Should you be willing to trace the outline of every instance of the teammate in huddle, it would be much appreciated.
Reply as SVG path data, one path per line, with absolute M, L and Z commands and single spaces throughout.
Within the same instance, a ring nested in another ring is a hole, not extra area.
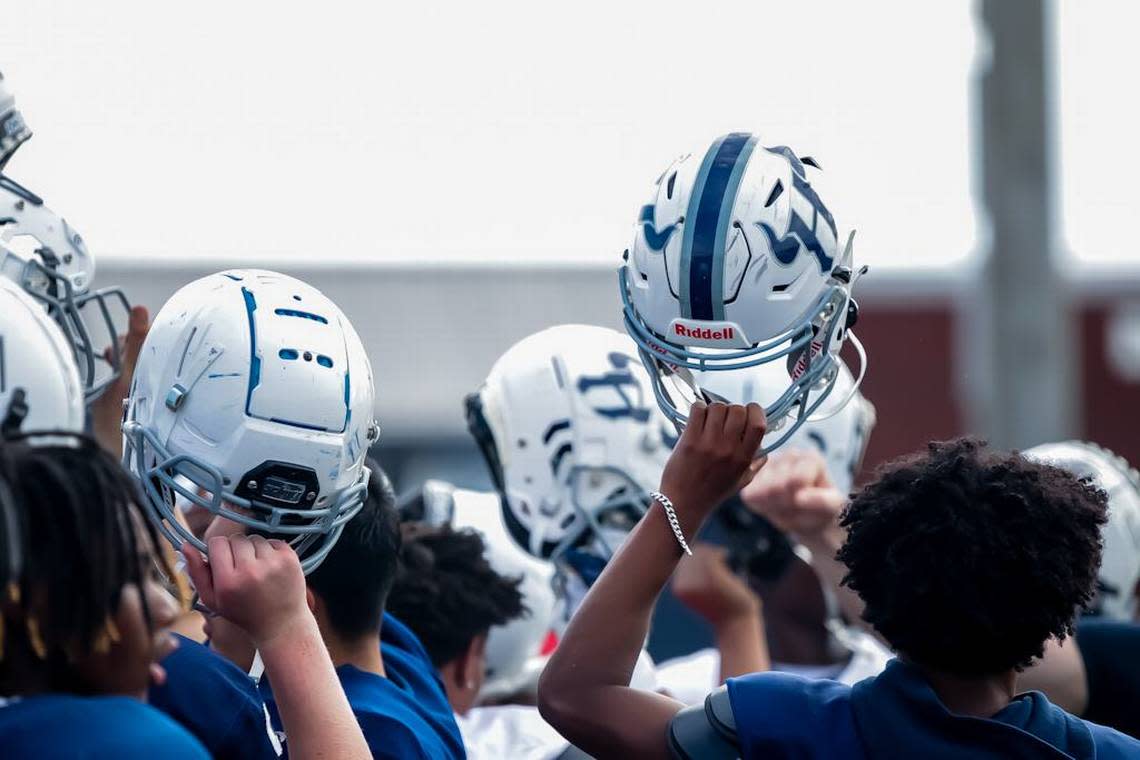
M 84 411 L 82 386 L 69 344 L 42 307 L 14 283 L 0 277 L 0 362 L 5 368 L 0 390 L 0 571 L 0 741 L 5 757 L 71 757 L 80 752 L 127 758 L 151 757 L 157 745 L 173 758 L 207 758 L 202 746 L 179 726 L 140 701 L 150 681 L 165 677 L 158 661 L 174 645 L 167 629 L 178 608 L 162 585 L 154 531 L 142 517 L 137 493 L 118 465 L 81 434 Z
M 371 369 L 354 330 L 337 307 L 316 290 L 292 278 L 259 270 L 236 270 L 205 277 L 180 289 L 160 311 L 145 341 L 133 377 L 124 426 L 125 463 L 142 485 L 148 516 L 175 546 L 191 545 L 201 552 L 234 541 L 241 528 L 288 543 L 308 573 L 325 557 L 364 502 L 369 478 L 363 458 L 378 429 L 372 418 L 373 393 Z M 235 675 L 231 662 L 185 643 L 187 653 L 172 658 L 167 688 L 151 697 L 213 748 L 252 754 L 275 752 L 265 719 L 259 717 L 262 700 L 253 680 Z M 293 757 L 308 755 L 315 749 L 307 736 L 296 737 L 292 671 L 272 670 L 263 650 L 261 659 L 274 683 L 281 728 L 289 731 Z M 317 624 L 306 606 L 296 642 L 323 654 L 312 659 L 322 683 L 330 678 L 336 694 L 343 694 L 330 661 L 319 643 Z M 186 526 L 179 513 L 185 501 L 216 516 L 215 522 L 237 526 L 238 530 L 216 530 L 203 541 Z M 239 614 L 229 621 L 225 609 L 213 608 L 199 588 L 213 627 L 231 626 L 253 651 L 260 642 L 249 640 Z M 339 741 L 364 740 L 354 720 Z M 187 550 L 190 571 L 203 572 L 194 551 Z M 342 703 L 335 699 L 322 704 L 329 709 Z M 275 546 L 265 561 L 279 557 Z M 276 659 L 289 654 L 274 648 Z
M 781 751 L 856 758 L 897 754 L 967 754 L 972 757 L 1128 757 L 1140 750 L 1140 744 L 1114 731 L 1071 717 L 1036 693 L 1015 697 L 1016 673 L 1042 654 L 1046 639 L 1071 632 L 1076 608 L 1092 597 L 1105 512 L 1105 495 L 1058 469 L 989 450 L 972 440 L 931 445 L 929 452 L 906 458 L 885 469 L 848 505 L 843 522 L 849 533 L 839 556 L 850 572 L 848 582 L 866 604 L 866 618 L 901 655 L 883 674 L 852 687 L 781 674 L 765 674 L 730 680 L 726 690 L 690 712 L 668 699 L 628 688 L 628 677 L 655 598 L 682 555 L 677 535 L 692 535 L 711 508 L 751 476 L 752 460 L 765 429 L 761 408 L 698 404 L 661 480 L 680 529 L 673 531 L 664 508 L 648 513 L 607 568 L 576 615 L 540 681 L 540 706 L 550 722 L 579 746 L 594 753 L 663 756 L 671 750 L 683 757 L 759 757 Z M 609 632 L 604 643 L 591 633 L 604 628 Z
M 626 336 L 607 328 L 565 324 L 536 333 L 515 344 L 496 362 L 482 387 L 467 400 L 469 429 L 481 448 L 500 497 L 502 521 L 517 545 L 538 559 L 552 561 L 556 569 L 555 585 L 561 610 L 554 626 L 561 630 L 611 556 L 646 509 L 650 492 L 667 458 L 673 439 L 671 426 L 654 406 L 648 377 L 637 360 L 635 346 Z M 647 688 L 656 688 L 652 661 L 644 651 L 638 662 L 637 680 Z

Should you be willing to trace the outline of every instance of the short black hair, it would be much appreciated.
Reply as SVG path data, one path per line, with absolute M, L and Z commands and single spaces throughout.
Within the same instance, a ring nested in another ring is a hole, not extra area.
M 849 569 L 843 583 L 856 591 L 866 605 L 863 616 L 901 655 L 921 665 L 964 676 L 990 675 L 1024 668 L 1041 655 L 1047 639 L 1072 635 L 1075 613 L 1092 598 L 1101 557 L 1101 526 L 1106 522 L 1106 493 L 1062 469 L 1028 460 L 1019 454 L 992 450 L 980 439 L 962 438 L 928 445 L 927 451 L 898 459 L 881 468 L 875 480 L 855 495 L 840 518 L 848 536 L 837 557 Z
M 10 543 L 20 557 L 4 601 L 5 650 L 0 666 L 0 684 L 6 684 L 14 669 L 33 667 L 50 690 L 84 692 L 70 662 L 109 645 L 115 634 L 109 624 L 118 612 L 122 591 L 127 584 L 139 585 L 144 617 L 150 626 L 150 612 L 141 588 L 150 567 L 144 560 L 138 530 L 148 535 L 154 559 L 170 578 L 174 576 L 160 551 L 157 533 L 143 512 L 137 486 L 117 462 L 89 437 L 55 432 L 42 442 L 19 436 L 0 443 L 0 484 L 9 510 L 15 513 L 17 534 Z
M 394 491 L 389 479 L 377 463 L 370 460 L 366 463 L 371 471 L 366 499 L 359 513 L 346 523 L 342 534 L 325 559 L 307 578 L 308 587 L 322 600 L 331 626 L 337 635 L 350 639 L 379 631 L 388 595 L 396 576 L 400 549 L 400 531 Z
M 480 534 L 472 530 L 455 530 L 447 525 L 432 527 L 410 523 L 405 525 L 405 536 L 400 573 L 389 599 L 389 611 L 415 632 L 437 668 L 452 661 L 464 651 L 477 636 L 488 633 L 493 626 L 505 624 L 527 613 L 519 587 L 523 579 L 505 577 L 492 568 L 486 556 L 486 546 Z

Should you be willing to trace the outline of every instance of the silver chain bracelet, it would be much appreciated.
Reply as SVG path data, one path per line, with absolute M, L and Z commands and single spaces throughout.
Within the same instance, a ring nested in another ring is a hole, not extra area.
M 686 555 L 692 556 L 692 552 L 685 539 L 677 517 L 673 504 L 670 499 L 663 494 L 657 491 L 652 491 L 649 495 L 651 499 L 660 503 L 664 510 L 671 528 L 677 540 L 684 551 Z

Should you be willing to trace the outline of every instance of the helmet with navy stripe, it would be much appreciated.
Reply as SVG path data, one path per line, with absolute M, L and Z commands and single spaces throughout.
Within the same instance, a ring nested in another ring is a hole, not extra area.
M 142 485 L 151 519 L 176 548 L 185 540 L 204 550 L 204 546 L 176 516 L 177 500 L 184 500 L 252 530 L 289 540 L 300 556 L 306 573 L 318 566 L 365 500 L 369 473 L 364 461 L 369 447 L 377 438 L 372 370 L 359 337 L 341 310 L 320 291 L 294 278 L 263 270 L 231 270 L 199 279 L 178 290 L 157 315 L 139 356 L 128 399 L 124 425 L 124 463 Z
M 1081 441 L 1066 441 L 1035 446 L 1023 452 L 1026 457 L 1065 469 L 1082 478 L 1089 478 L 1108 494 L 1108 521 L 1102 529 L 1103 543 L 1102 563 L 1098 575 L 1098 592 L 1093 604 L 1093 611 L 1109 618 L 1126 621 L 1135 621 L 1140 613 L 1140 473 L 1120 456 L 1093 443 Z
M 504 523 L 513 539 L 527 552 L 542 559 L 579 558 L 594 567 L 584 574 L 596 573 L 646 510 L 648 492 L 657 487 L 674 440 L 669 423 L 655 407 L 648 377 L 637 358 L 637 348 L 628 337 L 612 329 L 582 325 L 561 325 L 533 334 L 508 349 L 494 365 L 482 387 L 467 398 L 468 425 L 486 459 L 501 500 Z
M 800 158 L 786 146 L 764 147 L 752 133 L 732 133 L 716 139 L 709 148 L 681 157 L 658 179 L 649 202 L 641 208 L 632 245 L 625 253 L 619 276 L 626 330 L 637 343 L 662 411 L 678 426 L 683 426 L 692 402 L 717 399 L 700 386 L 692 373 L 730 371 L 776 362 L 785 364 L 790 382 L 766 407 L 770 427 L 782 432 L 765 450 L 782 445 L 828 396 L 838 375 L 839 351 L 848 337 L 862 353 L 851 331 L 858 309 L 849 292 L 858 274 L 852 271 L 851 235 L 842 247 L 836 221 L 808 178 L 819 167 L 812 158 Z

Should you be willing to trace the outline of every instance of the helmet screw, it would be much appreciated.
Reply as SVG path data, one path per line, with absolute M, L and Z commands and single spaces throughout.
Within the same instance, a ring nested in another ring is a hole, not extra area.
M 316 496 L 316 492 L 310 491 L 306 494 L 306 499 L 307 501 L 311 501 L 315 500 Z
M 63 263 L 66 264 L 71 264 L 73 259 L 73 258 L 72 254 L 65 254 L 63 257 Z
M 250 490 L 256 491 L 258 488 L 258 483 L 256 480 L 252 479 L 247 482 L 246 486 Z

